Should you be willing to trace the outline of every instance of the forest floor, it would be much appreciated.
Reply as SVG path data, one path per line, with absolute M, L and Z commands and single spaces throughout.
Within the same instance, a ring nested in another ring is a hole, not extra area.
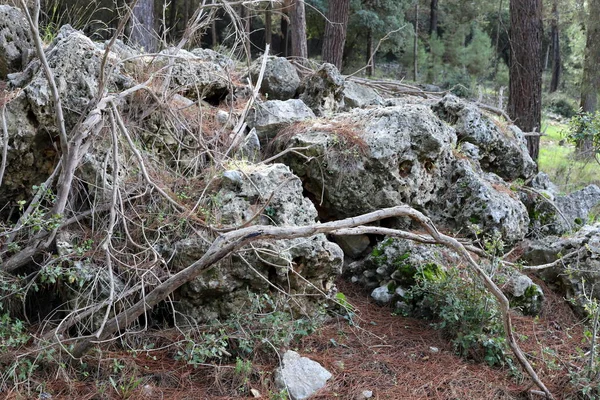
M 534 389 L 529 379 L 517 372 L 517 376 L 507 368 L 492 368 L 483 363 L 461 358 L 454 354 L 452 343 L 426 321 L 394 315 L 391 308 L 377 305 L 363 289 L 344 281 L 337 284 L 356 311 L 351 323 L 345 318 L 332 318 L 313 333 L 292 344 L 292 348 L 301 354 L 319 362 L 332 373 L 333 377 L 314 399 L 356 399 L 365 389 L 373 392 L 372 399 L 527 399 L 529 390 Z M 85 376 L 76 371 L 48 374 L 44 391 L 52 397 L 24 396 L 10 392 L 6 398 L 85 399 L 233 399 L 248 398 L 287 399 L 273 387 L 272 371 L 280 364 L 274 351 L 258 353 L 248 362 L 246 371 L 241 371 L 235 361 L 194 366 L 175 360 L 172 346 L 146 353 L 136 353 L 111 345 L 101 348 L 85 360 L 96 371 Z M 578 358 L 585 330 L 564 300 L 539 281 L 546 294 L 545 306 L 539 318 L 513 316 L 518 339 L 541 378 L 558 399 L 565 399 L 574 395 L 568 371 L 578 368 L 584 360 Z M 179 340 L 181 334 L 172 329 L 158 332 L 157 346 Z

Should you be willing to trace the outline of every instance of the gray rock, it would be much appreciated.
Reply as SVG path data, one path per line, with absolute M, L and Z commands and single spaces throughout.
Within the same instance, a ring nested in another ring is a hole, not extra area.
M 242 143 L 240 150 L 241 156 L 252 162 L 260 162 L 260 152 L 261 148 L 260 141 L 255 128 L 252 128 L 248 134 L 245 137 Z
M 551 194 L 553 199 L 557 194 L 558 196 L 559 191 L 558 187 L 552 182 L 547 174 L 543 172 L 539 172 L 531 181 L 530 186 L 535 189 L 546 191 Z
M 294 66 L 286 59 L 282 57 L 269 57 L 267 61 L 264 75 L 260 90 L 263 93 L 267 95 L 269 100 L 287 100 L 295 97 L 300 83 L 300 79 Z M 263 59 L 262 57 L 254 62 L 250 69 L 250 75 L 254 85 L 257 81 Z
M 560 235 L 580 229 L 583 225 L 597 221 L 600 214 L 600 188 L 595 185 L 589 185 L 583 189 L 566 195 L 556 195 L 553 187 L 549 185 L 550 191 L 542 189 L 537 190 L 537 193 L 525 192 L 521 194 L 522 200 L 529 210 L 529 214 L 533 216 L 531 223 L 532 236 L 537 238 L 550 235 Z
M 308 76 L 303 79 L 299 89 L 300 97 L 313 111 L 318 116 L 331 116 L 340 109 L 343 103 L 344 91 L 344 79 L 340 74 L 336 67 L 331 64 L 325 63 L 313 74 Z
M 301 357 L 298 353 L 289 350 L 284 353 L 282 360 L 282 367 L 276 370 L 275 375 L 275 382 L 279 389 L 287 389 L 289 395 L 292 400 L 302 400 L 307 399 L 325 386 L 327 381 L 332 377 L 331 373 L 324 368 L 318 363 L 305 357 Z
M 240 250 L 241 257 L 234 254 L 231 258 L 221 261 L 210 271 L 202 274 L 179 290 L 177 306 L 182 315 L 197 321 L 206 321 L 239 313 L 241 307 L 247 303 L 248 292 L 261 293 L 267 291 L 271 283 L 297 293 L 316 293 L 316 289 L 327 292 L 328 287 L 341 272 L 343 261 L 343 252 L 337 245 L 326 240 L 325 235 L 320 234 L 307 238 L 254 242 L 255 250 L 247 246 Z M 218 226 L 232 227 L 239 226 L 251 220 L 270 197 L 269 202 L 260 216 L 254 219 L 254 223 L 282 226 L 300 226 L 314 223 L 318 214 L 314 205 L 304 197 L 300 180 L 292 174 L 288 167 L 281 164 L 266 165 L 242 163 L 239 170 L 229 170 L 219 186 L 211 195 L 213 208 L 204 207 L 204 214 Z M 162 251 L 171 269 L 176 271 L 185 268 L 200 258 L 208 248 L 207 241 L 197 236 L 166 245 Z M 318 306 L 319 296 L 302 296 L 298 303 L 301 312 L 308 312 Z M 303 276 L 302 280 L 292 270 Z
M 390 292 L 387 285 L 385 285 L 374 289 L 371 293 L 371 297 L 377 302 L 382 304 L 386 304 L 391 302 L 394 297 L 394 292 L 390 293 Z
M 564 291 L 566 299 L 571 302 L 580 313 L 585 314 L 584 307 L 591 299 L 600 300 L 600 294 L 597 289 L 600 284 L 600 223 L 585 226 L 570 237 L 562 237 L 550 236 L 531 242 L 526 248 L 522 260 L 528 265 L 537 265 L 550 263 L 564 256 L 563 260 L 552 267 L 536 271 L 549 285 L 557 287 Z
M 344 252 L 345 255 L 351 258 L 357 258 L 363 254 L 370 244 L 370 238 L 366 235 L 339 235 L 334 237 L 335 242 L 339 245 Z
M 594 219 L 600 214 L 600 210 L 598 206 L 600 205 L 600 188 L 595 185 L 590 185 L 582 189 L 564 196 L 557 196 L 555 200 L 556 205 L 561 211 L 564 216 L 571 226 L 576 228 L 587 223 L 589 218 Z M 567 223 L 562 218 L 558 220 L 563 226 L 563 228 L 567 228 Z
M 34 52 L 34 48 L 28 23 L 23 14 L 19 9 L 6 5 L 0 5 L 0 79 L 5 79 L 9 73 L 19 71 L 25 67 L 32 56 Z
M 343 98 L 343 103 L 342 110 L 345 111 L 355 108 L 363 108 L 367 106 L 375 106 L 384 104 L 383 98 L 373 89 L 352 81 L 345 81 L 342 94 Z
M 266 140 L 274 138 L 281 129 L 293 123 L 315 118 L 315 114 L 301 100 L 295 99 L 285 101 L 275 100 L 271 100 L 257 104 L 251 111 L 248 117 L 248 127 L 255 128 L 258 135 L 261 140 Z
M 453 189 L 441 194 L 440 201 L 442 208 L 436 211 L 442 221 L 446 221 L 456 228 L 465 227 L 470 225 L 476 226 L 478 230 L 490 234 L 499 233 L 506 242 L 513 243 L 523 239 L 528 232 L 529 220 L 527 209 L 514 192 L 501 181 L 494 182 L 477 173 L 469 162 L 465 160 L 458 160 L 455 169 L 451 178 L 453 182 Z
M 505 179 L 512 180 L 519 178 L 526 178 L 532 175 L 536 169 L 536 165 L 529 155 L 527 150 L 525 138 L 521 131 L 515 126 L 503 127 L 500 123 L 496 123 L 480 111 L 476 106 L 466 102 L 453 95 L 449 94 L 432 107 L 438 116 L 456 128 L 458 139 L 475 145 L 479 148 L 481 153 L 479 161 L 484 171 L 493 172 Z
M 541 287 L 533 282 L 531 278 L 515 271 L 507 278 L 506 283 L 503 287 L 503 291 L 509 298 L 511 307 L 520 309 L 525 315 L 538 315 L 541 311 L 544 300 L 544 295 Z
M 155 62 L 158 67 L 165 67 L 170 65 L 172 77 L 170 84 L 170 89 L 179 91 L 187 97 L 194 99 L 204 99 L 209 102 L 217 104 L 222 100 L 226 98 L 229 93 L 229 82 L 227 70 L 220 65 L 211 61 L 201 58 L 190 52 L 184 50 L 180 50 L 175 53 L 176 49 L 170 48 L 160 52 Z M 165 58 L 160 56 L 165 54 Z
M 305 188 L 316 198 L 322 199 L 320 213 L 326 219 L 345 218 L 401 204 L 408 204 L 423 211 L 436 222 L 457 229 L 463 229 L 474 222 L 483 233 L 501 232 L 507 242 L 519 241 L 526 234 L 529 221 L 526 208 L 497 175 L 482 173 L 477 162 L 471 162 L 455 155 L 456 138 L 454 130 L 438 119 L 426 105 L 408 103 L 403 106 L 355 110 L 324 122 L 320 120 L 304 123 L 302 129 L 276 147 L 280 151 L 287 147 L 310 147 L 305 153 L 312 161 L 293 153 L 286 154 L 282 159 L 303 180 Z
M 217 64 L 222 68 L 226 70 L 233 69 L 235 66 L 235 61 L 231 58 L 223 54 L 217 52 L 211 49 L 203 48 L 196 48 L 191 50 L 191 53 L 203 61 Z

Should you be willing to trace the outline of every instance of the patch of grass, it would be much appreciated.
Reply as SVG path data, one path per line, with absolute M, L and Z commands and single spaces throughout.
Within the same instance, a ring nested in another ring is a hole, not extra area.
M 568 125 L 546 120 L 542 124 L 542 132 L 545 132 L 546 136 L 542 136 L 538 163 L 540 171 L 547 173 L 552 181 L 557 184 L 561 193 L 569 193 L 580 189 L 590 184 L 600 184 L 600 165 L 593 160 L 578 160 L 575 156 L 575 148 L 572 144 L 566 143 L 560 146 L 559 142 L 565 138 L 565 134 Z

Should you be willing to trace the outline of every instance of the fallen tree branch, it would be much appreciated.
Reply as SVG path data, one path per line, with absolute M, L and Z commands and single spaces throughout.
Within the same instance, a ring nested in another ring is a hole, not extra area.
M 92 344 L 107 340 L 117 333 L 124 334 L 129 326 L 143 314 L 164 300 L 176 289 L 214 267 L 217 262 L 243 246 L 258 240 L 272 240 L 308 237 L 321 233 L 361 234 L 371 228 L 363 226 L 383 219 L 397 217 L 408 217 L 419 223 L 436 242 L 454 250 L 464 259 L 486 287 L 498 301 L 502 315 L 504 328 L 507 341 L 516 358 L 533 381 L 545 394 L 548 399 L 553 399 L 552 395 L 537 375 L 535 371 L 522 352 L 514 336 L 511 318 L 509 301 L 498 287 L 470 255 L 468 251 L 458 240 L 440 233 L 428 218 L 413 208 L 406 206 L 397 206 L 338 221 L 295 227 L 282 227 L 257 225 L 226 233 L 218 237 L 201 258 L 153 289 L 146 297 L 119 314 L 105 325 L 104 330 L 96 342 L 88 337 L 77 341 L 71 355 L 78 359 L 89 349 Z M 423 236 L 396 230 L 396 236 L 406 238 Z

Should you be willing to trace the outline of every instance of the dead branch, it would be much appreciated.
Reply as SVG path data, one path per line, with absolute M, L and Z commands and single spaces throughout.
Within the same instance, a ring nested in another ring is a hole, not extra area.
M 407 206 L 397 206 L 338 221 L 297 227 L 253 226 L 226 233 L 218 237 L 200 259 L 159 285 L 142 300 L 119 314 L 112 320 L 106 324 L 104 331 L 99 335 L 99 341 L 109 340 L 116 332 L 125 333 L 129 325 L 145 312 L 164 300 L 175 290 L 210 269 L 227 255 L 245 245 L 258 240 L 267 240 L 288 239 L 311 236 L 321 233 L 364 233 L 363 226 L 382 219 L 396 217 L 408 217 L 419 223 L 437 243 L 453 249 L 463 258 L 497 300 L 501 309 L 506 337 L 510 347 L 517 359 L 536 385 L 545 393 L 547 398 L 553 399 L 552 395 L 537 375 L 535 371 L 525 357 L 514 337 L 509 302 L 503 293 L 479 265 L 474 260 L 464 246 L 455 239 L 440 233 L 429 219 L 421 213 Z M 95 341 L 85 338 L 76 343 L 71 356 L 79 359 Z M 411 238 L 413 234 L 398 230 L 397 237 Z

